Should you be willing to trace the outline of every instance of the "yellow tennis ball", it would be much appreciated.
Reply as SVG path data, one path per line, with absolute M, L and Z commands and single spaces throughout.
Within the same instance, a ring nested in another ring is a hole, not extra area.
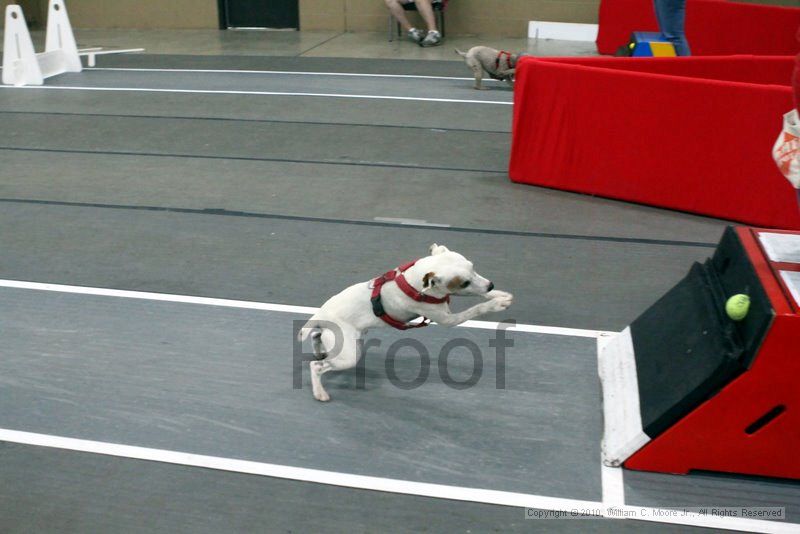
M 725 307 L 726 313 L 732 320 L 737 321 L 743 320 L 749 311 L 750 299 L 748 295 L 742 294 L 737 294 L 730 297 L 727 301 Z

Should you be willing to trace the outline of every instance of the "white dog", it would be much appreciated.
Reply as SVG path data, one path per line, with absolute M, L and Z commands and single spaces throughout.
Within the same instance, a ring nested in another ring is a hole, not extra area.
M 367 329 L 389 325 L 401 329 L 414 328 L 426 325 L 428 320 L 444 326 L 454 326 L 486 313 L 505 310 L 512 304 L 513 296 L 509 293 L 496 290 L 491 282 L 474 271 L 473 264 L 461 255 L 435 243 L 430 248 L 430 255 L 391 271 L 371 281 L 355 284 L 329 299 L 297 334 L 301 342 L 311 335 L 315 354 L 319 360 L 310 362 L 313 396 L 320 401 L 327 401 L 331 398 L 322 385 L 321 376 L 331 370 L 340 371 L 353 368 L 360 358 L 358 342 Z M 451 313 L 448 304 L 450 295 L 480 295 L 488 300 L 459 313 Z M 420 323 L 408 323 L 419 317 L 424 317 Z M 339 335 L 331 329 L 332 324 L 339 329 Z

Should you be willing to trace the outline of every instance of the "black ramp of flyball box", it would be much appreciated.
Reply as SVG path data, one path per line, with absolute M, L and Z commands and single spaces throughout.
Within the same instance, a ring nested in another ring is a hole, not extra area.
M 645 433 L 653 439 L 713 395 L 750 366 L 774 315 L 766 295 L 735 231 L 730 227 L 725 233 L 713 257 L 704 264 L 695 263 L 687 276 L 632 323 L 631 328 L 636 364 L 642 422 Z M 725 314 L 724 307 L 727 298 L 738 293 L 747 293 L 751 298 L 750 311 L 743 321 L 734 322 Z

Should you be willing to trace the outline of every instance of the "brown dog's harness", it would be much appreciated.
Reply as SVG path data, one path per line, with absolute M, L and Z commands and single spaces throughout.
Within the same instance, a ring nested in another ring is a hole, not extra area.
M 394 281 L 401 291 L 415 301 L 434 304 L 449 303 L 449 295 L 442 298 L 432 297 L 421 293 L 408 283 L 403 274 L 406 270 L 415 264 L 417 260 L 404 264 L 392 270 L 373 280 L 372 285 L 371 301 L 373 312 L 376 316 L 394 328 L 402 330 L 424 327 L 430 324 L 430 320 L 424 317 L 422 321 L 418 323 L 406 323 L 398 320 L 388 315 L 382 305 L 380 292 L 383 285 L 388 282 Z
M 511 61 L 512 54 L 507 51 L 499 51 L 496 57 L 495 62 L 495 69 L 496 71 L 500 70 L 500 65 L 503 56 L 506 56 L 506 61 L 507 69 L 512 69 L 513 67 Z

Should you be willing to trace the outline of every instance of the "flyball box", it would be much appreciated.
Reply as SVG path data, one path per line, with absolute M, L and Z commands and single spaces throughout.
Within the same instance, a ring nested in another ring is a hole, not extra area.
M 605 427 L 603 446 L 604 463 L 636 469 L 677 473 L 705 470 L 794 478 L 800 478 L 800 460 L 795 456 L 800 447 L 800 304 L 800 234 L 732 226 L 726 230 L 712 258 L 692 266 L 687 275 L 625 330 L 599 348 L 600 374 L 603 385 Z M 748 294 L 752 302 L 743 320 L 734 322 L 725 312 L 725 300 L 738 293 Z

